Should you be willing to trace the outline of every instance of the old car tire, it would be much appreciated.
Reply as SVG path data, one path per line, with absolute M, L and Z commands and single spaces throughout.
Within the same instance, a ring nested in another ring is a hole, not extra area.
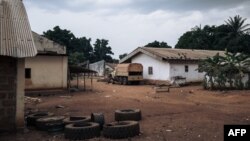
M 138 122 L 136 121 L 122 121 L 120 122 L 115 122 L 108 124 L 104 125 L 103 130 L 103 136 L 107 138 L 116 139 L 120 139 L 132 137 L 139 135 L 140 131 L 140 127 Z
M 66 118 L 62 121 L 66 124 L 64 125 L 75 123 L 81 123 L 90 122 L 91 121 L 91 117 L 89 116 L 72 116 L 67 118 Z
M 137 121 L 141 120 L 141 110 L 139 109 L 126 109 L 122 110 L 116 110 L 115 113 L 115 121 L 123 121 L 130 120 Z
M 46 124 L 47 128 L 47 131 L 50 133 L 60 132 L 64 130 L 65 124 L 61 122 L 62 123 L 52 123 Z
M 37 112 L 39 113 L 32 114 L 27 116 L 26 118 L 26 122 L 27 126 L 35 126 L 36 124 L 36 120 L 40 118 L 49 117 L 55 115 L 53 113 L 45 112 Z
M 36 125 L 37 129 L 44 131 L 47 131 L 48 129 L 47 125 L 48 127 L 48 124 L 50 124 L 63 123 L 63 121 L 65 117 L 63 116 L 51 116 L 53 117 L 48 117 L 40 118 L 36 120 Z
M 105 118 L 103 113 L 92 113 L 91 116 L 91 121 L 99 124 L 100 125 L 100 129 L 103 129 L 103 125 L 105 124 Z
M 87 122 L 85 123 L 77 123 L 66 125 L 65 130 L 65 137 L 66 139 L 75 140 L 79 140 L 90 139 L 95 137 L 99 137 L 100 135 L 100 127 L 98 123 Z

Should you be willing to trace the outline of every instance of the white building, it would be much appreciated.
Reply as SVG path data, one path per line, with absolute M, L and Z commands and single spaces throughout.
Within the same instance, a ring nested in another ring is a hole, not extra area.
M 67 84 L 68 62 L 68 57 L 66 53 L 66 47 L 59 44 L 39 35 L 33 31 L 33 35 L 35 46 L 38 52 L 37 56 L 32 58 L 26 58 L 25 61 L 25 89 L 28 90 L 32 90 L 53 89 L 65 89 L 67 88 Z
M 108 63 L 104 60 L 102 60 L 91 64 L 89 64 L 89 69 L 92 70 L 96 71 L 98 76 L 104 76 L 112 72 L 112 70 L 113 72 L 117 64 L 112 63 Z
M 197 82 L 202 81 L 204 77 L 204 73 L 202 73 L 198 72 L 198 64 L 199 60 L 205 59 L 209 57 L 215 56 L 218 52 L 220 55 L 224 55 L 224 51 L 199 50 L 180 49 L 162 48 L 157 48 L 139 47 L 124 58 L 119 62 L 122 63 L 141 63 L 143 66 L 143 75 L 144 79 L 149 80 L 170 81 L 174 78 L 177 77 L 181 77 L 186 78 L 186 82 Z

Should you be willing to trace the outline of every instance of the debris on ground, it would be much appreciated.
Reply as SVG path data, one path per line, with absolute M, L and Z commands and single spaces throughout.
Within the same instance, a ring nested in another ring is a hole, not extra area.
M 106 95 L 105 98 L 110 98 L 112 96 L 110 95 Z
M 38 98 L 31 97 L 25 96 L 24 100 L 25 98 L 25 103 L 30 103 L 37 104 L 42 102 L 42 100 Z
M 172 132 L 172 130 L 168 129 L 167 128 L 166 132 Z
M 73 97 L 71 96 L 60 96 L 60 98 L 64 98 L 69 99 Z
M 58 105 L 54 107 L 58 108 L 56 109 L 65 108 L 65 106 L 59 105 Z
M 69 91 L 72 92 L 79 92 L 79 89 L 77 88 L 70 88 Z
M 107 78 L 101 78 L 96 81 L 98 82 L 108 82 L 110 80 Z
M 165 92 L 169 92 L 170 90 L 169 86 L 156 86 L 158 87 L 154 87 L 155 93 Z

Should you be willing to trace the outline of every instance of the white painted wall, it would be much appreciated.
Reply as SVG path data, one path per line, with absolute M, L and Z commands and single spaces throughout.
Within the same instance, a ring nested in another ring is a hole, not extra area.
M 68 61 L 68 57 L 66 56 L 35 56 L 37 57 L 30 58 L 26 58 L 25 63 L 25 68 L 31 68 L 31 79 L 26 79 L 25 82 L 25 88 L 28 89 L 52 89 L 63 88 L 67 88 L 67 77 Z
M 167 62 L 160 61 L 145 54 L 140 54 L 132 58 L 131 62 L 134 63 L 141 63 L 143 66 L 143 75 L 144 79 L 155 80 L 162 80 L 167 81 L 165 80 L 170 80 L 170 75 L 169 77 L 170 71 L 170 64 Z M 149 75 L 148 72 L 148 67 L 153 67 L 153 75 Z
M 189 64 L 191 63 L 185 64 L 175 64 L 164 61 L 161 61 L 149 56 L 145 54 L 140 54 L 132 58 L 131 62 L 134 63 L 141 63 L 143 66 L 143 75 L 144 79 L 155 80 L 171 81 L 171 78 L 175 76 L 181 76 L 186 78 L 187 82 L 193 82 L 202 81 L 204 77 L 204 73 L 200 73 L 197 71 L 195 70 L 198 68 L 198 64 Z M 149 75 L 148 72 L 148 67 L 153 67 L 153 75 Z M 185 65 L 188 65 L 189 67 L 189 71 L 187 72 L 185 72 Z
M 170 76 L 172 77 L 176 76 L 180 76 L 185 77 L 187 82 L 198 82 L 203 80 L 204 78 L 204 73 L 199 73 L 196 69 L 198 68 L 198 64 L 172 64 L 171 62 L 170 72 Z M 188 72 L 185 72 L 185 66 L 187 65 L 189 69 Z

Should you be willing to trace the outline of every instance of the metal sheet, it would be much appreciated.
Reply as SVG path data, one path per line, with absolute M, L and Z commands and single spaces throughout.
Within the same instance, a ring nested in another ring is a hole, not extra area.
M 37 54 L 37 50 L 36 50 L 33 38 L 30 25 L 26 11 L 23 2 L 20 0 L 0 0 L 0 51 L 0 55 L 20 58 L 29 57 L 35 56 Z
M 129 61 L 130 60 L 135 56 L 140 53 L 143 53 L 148 55 L 159 60 L 164 60 L 162 59 L 169 60 L 200 60 L 215 56 L 217 53 L 221 56 L 223 56 L 225 55 L 225 51 L 207 50 L 199 50 L 185 49 L 181 49 L 163 48 L 156 48 L 144 47 L 140 47 L 138 48 L 129 54 L 121 60 L 120 59 L 120 63 L 124 63 Z

